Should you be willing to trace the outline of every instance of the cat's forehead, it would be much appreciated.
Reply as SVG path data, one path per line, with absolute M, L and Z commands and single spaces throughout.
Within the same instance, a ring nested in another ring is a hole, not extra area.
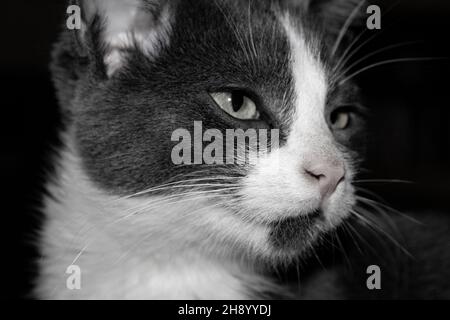
M 315 42 L 314 33 L 304 22 L 306 18 L 302 11 L 284 9 L 274 1 L 184 1 L 174 8 L 169 45 L 158 58 L 164 74 L 173 72 L 178 85 L 187 84 L 186 89 L 201 89 L 212 90 L 230 87 L 245 89 L 255 93 L 261 99 L 260 103 L 265 105 L 280 118 L 280 123 L 290 119 L 290 113 L 294 107 L 293 97 L 295 94 L 294 73 L 301 73 L 303 79 L 308 80 L 311 64 L 320 65 L 320 55 Z M 299 63 L 293 63 L 299 56 L 306 57 Z M 154 74 L 154 68 L 148 74 Z M 287 112 L 280 114 L 280 109 Z
M 219 0 L 207 1 L 203 0 L 195 1 L 183 1 L 173 7 L 169 14 L 175 31 L 173 36 L 179 35 L 178 31 L 191 41 L 201 38 L 197 40 L 210 40 L 197 43 L 202 44 L 218 45 L 217 41 L 231 49 L 235 44 L 239 45 L 241 53 L 250 55 L 246 58 L 253 58 L 250 54 L 254 54 L 256 59 L 259 53 L 264 59 L 264 52 L 269 53 L 275 58 L 288 53 L 289 42 L 285 20 L 290 19 L 290 31 L 297 33 L 303 38 L 308 46 L 305 50 L 311 49 L 317 43 L 316 39 L 320 37 L 317 31 L 317 24 L 312 22 L 308 17 L 307 11 L 296 8 L 281 6 L 278 1 L 257 1 L 247 0 L 241 1 Z

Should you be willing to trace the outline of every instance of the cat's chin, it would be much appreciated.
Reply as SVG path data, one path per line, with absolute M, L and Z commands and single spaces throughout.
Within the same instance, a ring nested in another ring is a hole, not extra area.
M 337 227 L 349 216 L 350 208 L 341 208 L 338 214 L 331 215 L 329 210 L 325 211 L 321 209 L 314 210 L 309 215 L 302 215 L 284 218 L 277 221 L 273 221 L 270 225 L 268 236 L 268 244 L 269 250 L 266 251 L 265 258 L 273 264 L 283 264 L 302 257 L 309 254 L 313 248 L 317 245 L 320 239 L 328 233 L 333 231 Z
M 322 210 L 317 210 L 306 216 L 303 215 L 294 217 L 289 217 L 272 223 L 270 227 L 269 236 L 268 238 L 271 254 L 277 259 L 285 260 L 300 255 L 309 249 L 316 241 L 320 234 L 324 232 L 323 224 L 325 224 Z
M 291 249 L 298 250 L 306 243 L 313 241 L 318 231 L 318 226 L 324 218 L 322 210 L 318 209 L 312 212 L 311 214 L 285 218 L 279 221 L 271 222 L 269 240 L 272 246 L 279 249 Z

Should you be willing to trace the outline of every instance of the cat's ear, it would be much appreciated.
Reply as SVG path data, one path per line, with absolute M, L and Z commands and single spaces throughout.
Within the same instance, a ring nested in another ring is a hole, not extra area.
M 80 45 L 94 51 L 105 70 L 106 75 L 110 77 L 125 64 L 127 53 L 131 50 L 140 50 L 148 56 L 156 56 L 162 45 L 166 45 L 169 40 L 171 14 L 169 0 L 77 0 L 78 4 L 81 8 L 82 18 L 82 26 L 77 35 Z

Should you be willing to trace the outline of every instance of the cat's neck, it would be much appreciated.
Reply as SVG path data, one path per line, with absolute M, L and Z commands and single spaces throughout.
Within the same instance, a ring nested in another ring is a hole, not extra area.
M 103 192 L 92 183 L 82 170 L 79 159 L 74 151 L 66 150 L 61 155 L 59 168 L 55 179 L 47 186 L 50 196 L 45 199 L 44 211 L 46 216 L 41 247 L 43 255 L 41 260 L 42 276 L 37 289 L 39 297 L 50 298 L 84 298 L 181 299 L 213 299 L 217 298 L 232 299 L 252 298 L 247 288 L 254 287 L 255 291 L 269 284 L 265 280 L 233 260 L 225 261 L 207 255 L 194 247 L 189 250 L 170 244 L 161 243 L 156 232 L 145 235 L 145 230 L 136 228 L 136 235 L 134 239 L 120 228 L 127 228 L 126 221 L 120 221 L 127 204 L 121 203 L 118 199 Z M 68 289 L 66 283 L 71 274 L 66 274 L 67 268 L 72 265 L 79 267 L 81 272 L 81 289 Z

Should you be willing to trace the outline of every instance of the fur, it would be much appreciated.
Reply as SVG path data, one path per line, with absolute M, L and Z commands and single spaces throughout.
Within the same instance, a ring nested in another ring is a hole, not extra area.
M 364 122 L 354 113 L 350 128 L 338 129 L 333 126 L 332 114 L 344 104 L 358 104 L 357 89 L 350 81 L 341 86 L 336 84 L 333 66 L 337 59 L 332 53 L 335 43 L 321 41 L 336 33 L 336 28 L 327 24 L 328 10 L 341 1 L 329 1 L 328 6 L 304 2 L 300 5 L 279 1 L 202 1 L 96 0 L 80 2 L 84 9 L 83 29 L 77 32 L 65 30 L 55 48 L 52 69 L 56 88 L 66 119 L 62 148 L 57 152 L 59 169 L 47 188 L 51 196 L 47 197 L 43 208 L 46 218 L 41 238 L 40 276 L 36 286 L 37 297 L 52 299 L 240 299 L 265 297 L 268 293 L 287 294 L 270 275 L 274 268 L 308 258 L 316 245 L 347 218 L 356 202 L 352 181 L 356 173 L 357 151 Z M 192 133 L 194 121 L 202 121 L 204 129 L 215 128 L 222 132 L 230 128 L 280 129 L 281 144 L 251 164 L 180 166 L 173 164 L 170 157 L 172 148 L 171 133 L 181 127 Z M 231 117 L 215 105 L 210 92 L 240 89 L 258 105 L 262 120 L 244 121 Z M 299 295 L 314 298 L 313 288 L 329 288 L 328 297 L 337 297 L 346 290 L 335 285 L 341 281 L 338 269 L 312 278 Z M 322 192 L 320 182 L 329 172 L 310 173 L 317 164 L 326 169 L 341 168 L 343 176 L 329 192 Z M 82 269 L 81 290 L 68 290 L 66 268 L 74 263 Z

